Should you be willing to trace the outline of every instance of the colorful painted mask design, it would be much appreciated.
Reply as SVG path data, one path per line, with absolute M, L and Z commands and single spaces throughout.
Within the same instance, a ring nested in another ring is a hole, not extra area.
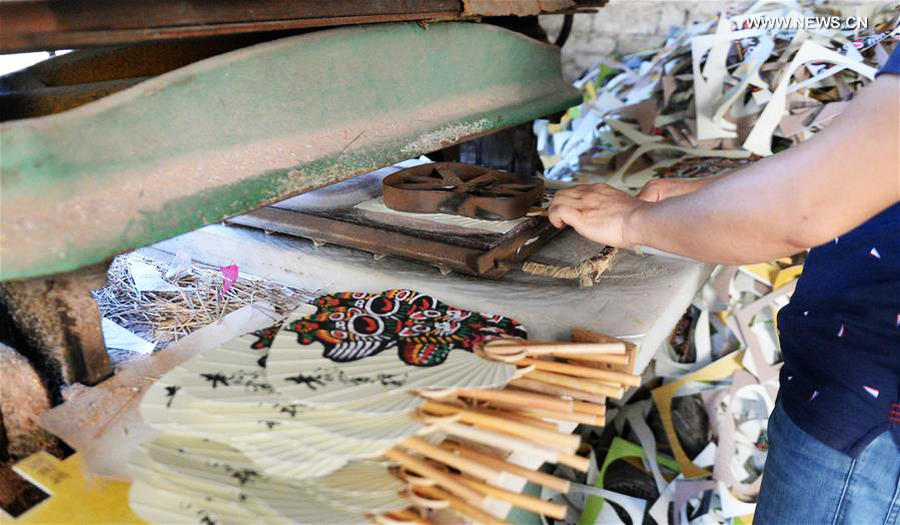
M 271 347 L 274 339 L 281 327 L 281 323 L 280 322 L 272 326 L 250 333 L 258 339 L 251 344 L 251 348 L 256 350 L 267 349 Z
M 407 364 L 415 366 L 433 366 L 443 363 L 452 349 L 473 351 L 476 346 L 486 341 L 503 337 L 526 338 L 525 330 L 515 321 L 506 317 L 463 310 L 444 304 L 430 296 L 410 290 L 398 289 L 379 293 L 345 292 L 322 296 L 313 303 L 319 310 L 314 314 L 289 322 L 284 329 L 296 333 L 298 342 L 305 345 L 317 342 L 325 346 L 324 356 L 336 362 L 353 361 L 377 354 L 387 349 L 397 348 L 400 359 Z

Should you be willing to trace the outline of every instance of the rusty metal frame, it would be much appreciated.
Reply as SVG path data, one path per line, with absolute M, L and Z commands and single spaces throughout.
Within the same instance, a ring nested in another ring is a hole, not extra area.
M 446 213 L 491 220 L 506 220 L 524 217 L 531 207 L 539 205 L 544 193 L 544 180 L 538 177 L 523 177 L 507 172 L 495 170 L 471 164 L 455 162 L 440 162 L 407 168 L 387 176 L 383 181 L 383 194 L 385 206 L 396 210 L 417 213 Z
M 560 231 L 544 218 L 530 218 L 487 250 L 425 238 L 408 233 L 386 230 L 376 225 L 362 225 L 324 216 L 305 213 L 274 207 L 267 207 L 230 219 L 228 223 L 306 238 L 321 243 L 330 243 L 354 248 L 381 256 L 392 255 L 427 263 L 444 270 L 450 270 L 465 274 L 494 279 L 502 277 L 517 262 L 525 259 Z
M 71 48 L 254 32 L 295 30 L 299 29 L 403 21 L 446 21 L 477 17 L 511 15 L 519 16 L 575 12 L 602 6 L 606 0 L 436 0 L 402 0 L 380 1 L 336 0 L 233 0 L 226 2 L 215 0 L 156 0 L 152 2 L 129 0 L 7 0 L 0 3 L 0 52 Z

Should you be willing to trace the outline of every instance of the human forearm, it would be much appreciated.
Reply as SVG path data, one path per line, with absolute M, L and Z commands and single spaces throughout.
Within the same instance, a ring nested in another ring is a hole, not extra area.
M 897 77 L 881 77 L 831 126 L 809 141 L 778 155 L 764 159 L 690 194 L 672 198 L 658 203 L 637 206 L 627 217 L 623 229 L 624 241 L 629 244 L 646 245 L 674 253 L 713 262 L 734 263 L 767 260 L 819 244 L 844 233 L 900 199 L 900 146 L 898 97 L 900 82 Z
M 701 189 L 707 186 L 714 181 L 726 176 L 729 173 L 719 173 L 719 174 L 702 177 L 690 178 L 676 178 L 672 177 L 664 178 L 654 178 L 647 182 L 638 195 L 638 199 L 650 202 L 658 202 L 670 198 L 692 193 Z
M 900 77 L 886 75 L 879 78 L 856 99 L 834 123 L 811 140 L 714 181 L 696 192 L 667 199 L 638 199 L 607 185 L 576 186 L 557 192 L 550 207 L 549 218 L 558 228 L 568 224 L 586 238 L 614 246 L 644 245 L 702 260 L 733 263 L 767 260 L 819 244 L 848 231 L 900 199 Z
M 797 252 L 807 247 L 804 242 L 795 239 L 791 221 L 786 210 L 790 203 L 781 203 L 774 191 L 758 187 L 749 180 L 762 166 L 754 166 L 708 185 L 698 191 L 635 207 L 626 220 L 623 236 L 627 245 L 638 246 L 649 246 L 668 252 L 711 262 L 730 264 L 762 261 Z

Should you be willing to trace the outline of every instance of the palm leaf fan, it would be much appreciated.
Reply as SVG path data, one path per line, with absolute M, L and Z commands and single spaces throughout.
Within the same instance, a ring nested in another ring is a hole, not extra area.
M 388 471 L 384 464 L 368 462 L 353 463 L 329 475 L 308 483 L 299 483 L 260 474 L 252 462 L 235 450 L 212 441 L 162 434 L 139 448 L 130 461 L 129 466 L 135 479 L 130 492 L 130 501 L 135 511 L 149 521 L 158 522 L 245 523 L 249 521 L 284 522 L 344 523 L 365 521 L 367 515 L 405 508 L 410 504 L 402 494 L 405 485 Z
M 266 370 L 270 356 L 264 352 L 282 339 L 282 346 L 296 350 L 296 331 L 288 335 L 277 326 L 238 338 L 173 370 L 150 389 L 141 407 L 145 421 L 158 428 L 211 438 L 225 436 L 228 443 L 239 448 L 261 466 L 281 475 L 306 476 L 320 475 L 353 458 L 378 456 L 390 448 L 398 439 L 419 432 L 421 425 L 404 414 L 421 401 L 404 390 L 381 388 L 394 385 L 386 377 L 399 375 L 412 376 L 410 387 L 433 385 L 499 386 L 512 377 L 515 367 L 482 359 L 467 351 L 462 358 L 452 358 L 461 365 L 435 367 L 447 361 L 454 344 L 465 350 L 490 336 L 525 334 L 514 321 L 449 308 L 429 297 L 402 290 L 381 294 L 394 300 L 392 310 L 377 295 L 348 293 L 320 298 L 319 316 L 335 322 L 338 316 L 334 307 L 341 297 L 351 310 L 363 305 L 370 312 L 402 314 L 414 319 L 465 329 L 466 337 L 440 339 L 443 346 L 430 348 L 432 359 L 423 361 L 424 347 L 404 348 L 405 356 L 415 355 L 418 364 L 410 364 L 386 354 L 368 359 L 369 363 L 348 363 L 354 371 L 344 376 L 343 369 L 335 373 L 361 388 L 355 388 L 350 400 L 321 406 L 330 410 L 314 410 L 283 399 L 296 397 L 290 387 L 274 388 Z M 307 321 L 315 311 L 303 308 L 286 324 L 296 327 Z M 318 383 L 329 380 L 328 374 L 317 373 L 305 383 L 304 390 L 316 391 Z M 377 385 L 362 380 L 369 375 L 379 378 Z M 359 417 L 344 417 L 346 411 L 358 411 Z M 419 324 L 411 324 L 413 332 L 424 333 Z M 442 321 L 436 310 L 425 307 L 437 308 L 446 313 Z M 470 318 L 475 321 L 463 325 L 454 322 Z M 472 331 L 483 325 L 486 336 Z M 482 375 L 470 364 L 481 363 Z M 218 409 L 232 403 L 237 406 L 224 411 Z M 196 402 L 195 396 L 207 401 L 205 405 Z M 306 445 L 300 450 L 295 446 L 298 441 Z M 433 379 L 424 383 L 428 371 Z M 386 369 L 411 371 L 382 372 Z M 443 327 L 445 335 L 453 330 Z
M 148 391 L 141 408 L 146 421 L 163 430 L 228 443 L 262 474 L 296 482 L 324 477 L 360 458 L 406 458 L 402 449 L 433 458 L 442 454 L 433 446 L 447 435 L 509 451 L 517 451 L 584 470 L 587 459 L 572 454 L 579 443 L 578 437 L 559 434 L 546 418 L 602 425 L 603 406 L 518 390 L 486 390 L 482 387 L 501 387 L 524 371 L 508 363 L 555 352 L 597 352 L 599 347 L 560 350 L 558 343 L 529 345 L 524 339 L 524 330 L 513 320 L 455 309 L 426 296 L 404 289 L 377 294 L 343 293 L 325 297 L 291 315 L 283 325 L 243 336 L 174 369 Z M 466 488 L 473 480 L 451 481 L 449 491 L 482 500 L 497 487 Z M 564 363 L 543 361 L 525 366 L 526 371 L 551 365 L 564 375 L 575 369 Z M 427 416 L 427 428 L 410 412 L 421 404 Z M 442 401 L 424 401 L 410 392 L 420 388 Z M 476 349 L 506 362 L 487 360 L 471 351 Z M 445 454 L 442 462 L 467 472 Z M 596 374 L 609 372 L 590 368 L 575 372 Z M 333 342 L 334 337 L 355 343 L 349 346 Z M 412 436 L 429 432 L 427 441 Z M 352 325 L 353 337 L 342 331 Z M 566 375 L 566 381 L 587 382 Z M 486 409 L 485 402 L 503 410 Z M 482 470 L 468 463 L 470 472 Z M 525 502 L 538 510 L 538 502 Z
M 278 393 L 267 386 L 264 373 L 265 354 L 260 355 L 274 336 L 275 327 L 242 336 L 213 351 L 198 357 L 166 375 L 150 387 L 140 406 L 143 419 L 157 429 L 210 439 L 217 439 L 239 448 L 257 463 L 260 469 L 272 469 L 271 473 L 299 478 L 324 475 L 354 459 L 379 456 L 394 445 L 398 439 L 416 433 L 423 426 L 408 417 L 408 412 L 423 400 L 407 394 L 390 396 L 383 401 L 358 400 L 346 405 L 348 409 L 321 409 L 279 401 Z M 191 394 L 207 394 L 229 387 L 234 393 L 246 388 L 249 400 L 240 404 L 233 395 L 226 401 L 218 401 L 214 398 L 194 399 Z M 184 378 L 214 377 L 191 387 L 184 387 Z
M 315 312 L 304 310 L 290 316 L 272 342 L 267 361 L 266 375 L 272 386 L 297 402 L 319 406 L 335 405 L 418 389 L 435 388 L 495 388 L 504 386 L 515 374 L 515 367 L 505 363 L 483 359 L 473 352 L 484 342 L 509 337 L 525 339 L 525 328 L 509 318 L 464 310 L 449 306 L 428 295 L 409 290 L 390 290 L 379 294 L 347 292 L 322 296 L 314 301 Z

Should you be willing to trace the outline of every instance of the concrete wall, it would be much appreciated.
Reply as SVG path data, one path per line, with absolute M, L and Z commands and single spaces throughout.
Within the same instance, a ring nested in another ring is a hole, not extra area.
M 571 34 L 563 47 L 563 72 L 567 79 L 574 80 L 585 70 L 596 64 L 599 58 L 606 56 L 618 56 L 658 46 L 663 43 L 672 25 L 680 26 L 697 21 L 715 20 L 718 12 L 728 6 L 731 2 L 712 0 L 691 2 L 678 0 L 611 0 L 607 5 L 594 14 L 576 14 Z M 558 33 L 563 21 L 563 15 L 540 16 L 541 24 L 553 40 Z

